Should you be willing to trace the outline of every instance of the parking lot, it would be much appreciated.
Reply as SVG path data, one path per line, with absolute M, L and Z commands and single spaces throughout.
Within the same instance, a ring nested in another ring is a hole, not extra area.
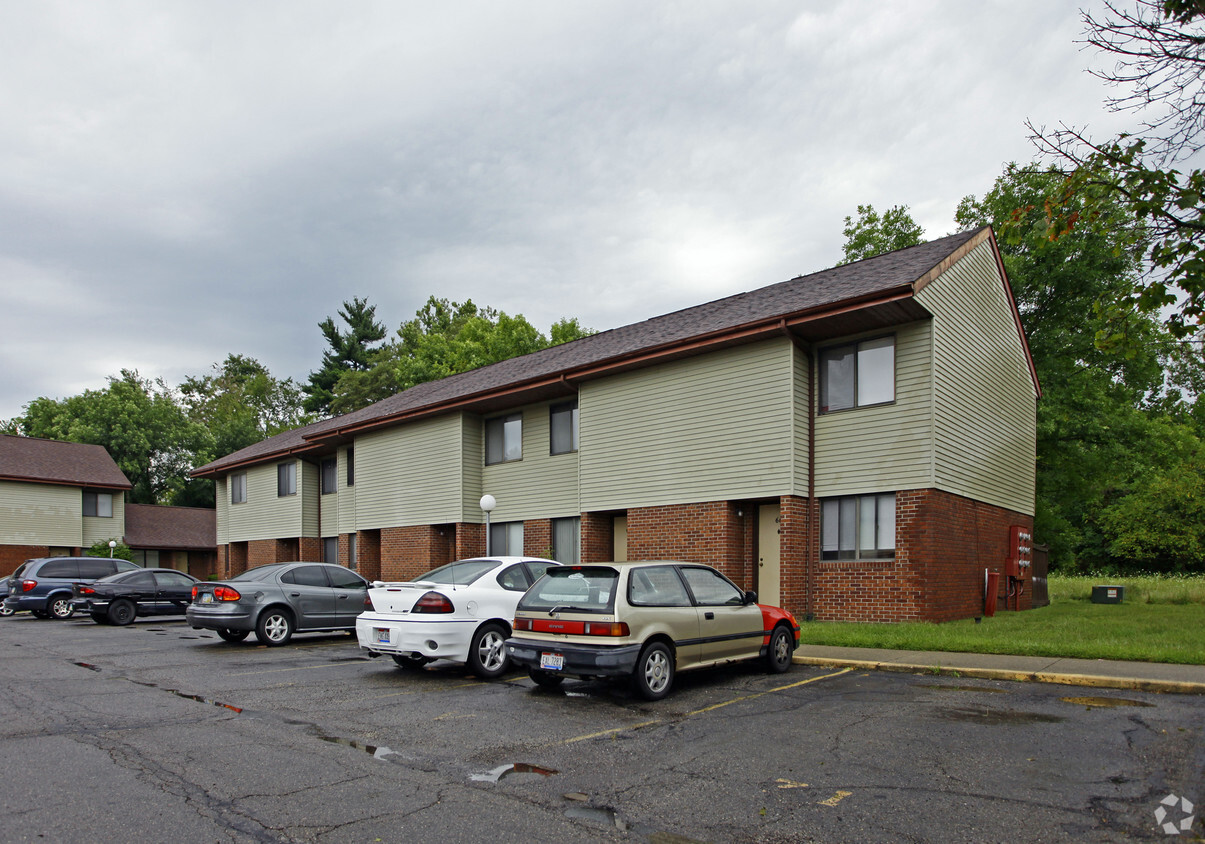
M 570 681 L 558 690 L 537 689 L 524 674 L 484 683 L 450 662 L 406 673 L 387 659 L 367 659 L 347 634 L 299 636 L 283 649 L 228 643 L 176 621 L 138 621 L 126 628 L 99 626 L 89 620 L 41 621 L 22 614 L 0 620 L 5 680 L 0 698 L 5 840 L 359 841 L 842 841 L 1167 840 L 1153 813 L 1169 793 L 1201 802 L 1205 768 L 1205 707 L 1198 697 L 795 666 L 787 675 L 768 675 L 752 664 L 680 676 L 673 695 L 647 704 L 622 687 Z

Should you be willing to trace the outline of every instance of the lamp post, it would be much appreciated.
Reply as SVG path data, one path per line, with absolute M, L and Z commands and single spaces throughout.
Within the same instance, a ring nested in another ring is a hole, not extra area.
M 110 558 L 112 558 L 117 544 L 116 540 L 110 540 L 108 544 L 110 551 Z
M 496 506 L 497 502 L 494 496 L 487 494 L 481 497 L 479 505 L 485 515 L 486 549 L 485 553 L 487 557 L 491 555 L 490 528 L 490 513 Z

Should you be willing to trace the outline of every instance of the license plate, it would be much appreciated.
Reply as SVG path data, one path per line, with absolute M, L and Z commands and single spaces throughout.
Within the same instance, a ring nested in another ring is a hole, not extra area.
M 202 593 L 199 597 L 199 602 L 203 604 L 208 604 L 213 602 L 213 595 L 210 593 Z
M 390 633 L 389 629 L 379 628 L 374 628 L 374 641 L 378 643 L 383 643 L 388 644 L 390 641 Z
M 543 652 L 540 656 L 540 669 L 558 671 L 562 670 L 564 666 L 564 654 Z

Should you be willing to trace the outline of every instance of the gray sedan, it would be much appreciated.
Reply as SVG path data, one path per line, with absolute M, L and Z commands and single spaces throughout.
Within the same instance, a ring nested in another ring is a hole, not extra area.
M 226 581 L 198 583 L 193 592 L 193 599 L 186 612 L 187 621 L 194 628 L 215 630 L 222 639 L 231 642 L 241 641 L 254 631 L 260 643 L 269 646 L 285 645 L 295 632 L 347 630 L 354 632 L 357 617 L 365 608 L 367 582 L 354 572 L 339 565 L 307 562 L 289 562 L 258 566 Z

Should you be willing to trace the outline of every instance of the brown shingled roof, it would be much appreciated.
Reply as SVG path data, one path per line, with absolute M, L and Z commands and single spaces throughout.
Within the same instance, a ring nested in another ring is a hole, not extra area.
M 349 439 L 358 432 L 457 408 L 485 412 L 504 406 L 507 397 L 523 391 L 525 402 L 574 393 L 570 382 L 651 362 L 655 356 L 663 360 L 789 331 L 801 339 L 812 341 L 877 326 L 923 318 L 927 313 L 912 297 L 917 290 L 971 248 L 991 237 L 991 229 L 983 227 L 717 300 L 431 382 L 420 384 L 358 411 L 278 435 L 198 468 L 193 476 L 212 476 L 266 459 Z
M 170 550 L 214 550 L 216 546 L 216 511 L 212 509 L 151 505 L 127 504 L 125 511 L 125 542 L 132 548 Z
M 0 435 L 0 480 L 7 480 L 121 490 L 131 490 L 132 486 L 103 446 L 8 435 Z

